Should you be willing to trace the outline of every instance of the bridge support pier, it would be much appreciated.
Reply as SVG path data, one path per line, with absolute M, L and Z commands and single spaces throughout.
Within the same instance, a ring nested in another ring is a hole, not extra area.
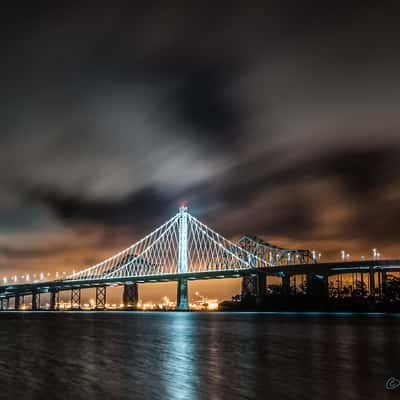
M 378 288 L 374 291 L 378 292 L 379 300 L 383 300 L 384 294 L 384 289 L 386 285 L 387 277 L 387 272 L 384 270 L 380 269 L 377 273 L 378 281 Z
M 369 293 L 372 298 L 375 298 L 375 292 L 376 294 L 375 287 L 375 273 L 374 268 L 372 265 L 369 270 Z
M 323 282 L 324 296 L 328 298 L 329 298 L 329 276 L 327 273 L 323 275 Z
M 290 294 L 290 275 L 286 274 L 282 276 L 282 294 L 285 296 L 289 296 Z
M 50 293 L 50 308 L 48 308 L 52 311 L 55 311 L 57 307 L 56 302 L 57 304 L 57 297 L 58 291 L 54 290 L 53 289 Z
M 264 303 L 266 294 L 267 284 L 267 277 L 266 272 L 262 271 L 257 273 L 256 282 L 257 285 L 256 290 L 256 303 L 257 305 L 261 305 Z
M 383 270 L 382 270 L 381 275 L 382 290 L 386 285 L 387 283 L 387 271 Z
M 15 299 L 14 302 L 14 308 L 15 310 L 19 310 L 20 306 L 20 295 L 16 294 L 14 298 Z
M 102 286 L 100 287 L 96 287 L 96 310 L 104 310 L 106 305 L 106 286 Z
M 7 296 L 6 298 L 2 298 L 1 301 L 1 310 L 4 311 L 4 310 L 7 311 L 9 307 L 9 299 Z
M 257 305 L 263 304 L 265 300 L 267 284 L 267 277 L 266 272 L 260 271 L 255 274 L 244 276 L 242 280 L 242 300 L 246 303 L 250 303 L 255 301 Z
M 6 299 L 2 298 L 0 300 L 0 311 L 4 311 L 4 300 Z
M 71 310 L 73 310 L 74 309 L 74 305 L 77 304 L 78 306 L 76 309 L 81 309 L 81 289 L 79 288 L 72 288 L 71 293 Z
M 178 279 L 177 296 L 177 305 L 176 310 L 181 311 L 185 311 L 189 310 L 188 297 L 188 283 L 187 279 L 183 278 Z
M 34 291 L 32 293 L 32 311 L 36 311 L 36 310 L 40 309 L 40 294 Z
M 139 298 L 138 285 L 137 283 L 134 283 L 130 284 L 126 284 L 124 285 L 123 294 L 123 302 L 125 309 L 136 309 Z
M 254 299 L 257 295 L 258 282 L 257 275 L 253 274 L 249 275 L 243 276 L 242 281 L 242 291 L 241 295 L 242 297 L 242 301 L 248 303 L 254 301 Z

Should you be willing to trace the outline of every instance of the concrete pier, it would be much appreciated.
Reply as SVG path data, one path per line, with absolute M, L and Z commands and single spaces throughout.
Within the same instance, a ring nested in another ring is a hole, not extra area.
M 125 284 L 123 288 L 123 302 L 125 309 L 136 309 L 139 298 L 138 284 L 137 283 L 133 283 L 131 284 Z
M 183 278 L 178 279 L 177 296 L 177 305 L 176 310 L 181 311 L 185 311 L 189 310 L 188 297 L 188 283 L 187 279 Z

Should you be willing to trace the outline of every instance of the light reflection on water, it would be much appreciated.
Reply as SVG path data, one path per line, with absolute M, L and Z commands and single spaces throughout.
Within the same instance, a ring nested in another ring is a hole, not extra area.
M 391 376 L 400 377 L 400 321 L 397 316 L 338 314 L 340 315 L 281 313 L 89 313 L 0 313 L 0 399 L 30 398 L 75 399 L 242 399 L 386 399 L 400 394 L 385 390 L 385 381 Z

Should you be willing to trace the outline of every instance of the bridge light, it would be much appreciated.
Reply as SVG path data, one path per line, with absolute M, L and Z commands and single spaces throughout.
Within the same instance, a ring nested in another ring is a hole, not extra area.
M 7 277 L 3 277 L 3 283 L 6 284 L 7 284 L 8 280 Z

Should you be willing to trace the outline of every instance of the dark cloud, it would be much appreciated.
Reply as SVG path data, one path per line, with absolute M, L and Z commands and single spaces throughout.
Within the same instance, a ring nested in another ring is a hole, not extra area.
M 321 227 L 325 224 L 336 225 L 330 227 L 331 237 L 343 241 L 361 238 L 367 243 L 369 239 L 375 242 L 395 241 L 400 232 L 396 224 L 389 222 L 397 220 L 400 208 L 396 204 L 399 196 L 395 189 L 400 183 L 400 149 L 397 144 L 387 144 L 379 147 L 359 147 L 339 149 L 333 149 L 329 152 L 288 165 L 278 171 L 270 170 L 270 165 L 276 162 L 274 155 L 267 153 L 260 159 L 239 166 L 215 179 L 215 184 L 202 189 L 207 193 L 200 201 L 222 205 L 214 211 L 212 219 L 218 220 L 218 215 L 234 213 L 239 215 L 234 224 L 226 231 L 231 235 L 238 234 L 244 230 L 259 234 L 266 234 L 272 237 L 285 237 L 304 240 L 321 238 Z M 344 221 L 323 221 L 320 214 L 336 207 L 350 209 Z M 257 217 L 247 210 L 256 209 Z M 340 202 L 336 199 L 339 194 Z M 219 228 L 224 229 L 223 223 Z
M 170 204 L 177 205 L 179 200 L 164 195 L 153 189 L 147 189 L 133 194 L 119 201 L 90 201 L 63 193 L 41 191 L 39 188 L 30 193 L 32 201 L 49 208 L 53 211 L 56 216 L 68 224 L 72 224 L 75 222 L 94 222 L 101 225 L 129 225 L 136 230 L 138 226 L 145 230 L 152 227 L 158 223 L 164 223 L 163 219 L 167 216 L 176 211 L 176 207 L 172 208 Z
M 400 144 L 398 109 L 400 95 L 398 71 L 400 66 L 398 22 L 399 8 L 395 3 L 349 2 L 322 5 L 314 2 L 232 2 L 220 5 L 152 2 L 139 6 L 126 1 L 112 6 L 94 2 L 59 5 L 50 2 L 32 6 L 5 7 L 0 17 L 4 29 L 0 38 L 2 90 L 0 97 L 0 215 L 2 219 L 0 243 L 9 242 L 11 234 L 69 229 L 79 234 L 84 224 L 100 231 L 105 248 L 109 236 L 103 232 L 119 229 L 124 233 L 112 247 L 131 241 L 127 231 L 144 233 L 175 213 L 179 200 L 187 200 L 194 213 L 231 238 L 244 233 L 264 235 L 267 239 L 307 246 L 342 248 L 342 241 L 357 250 L 370 247 L 372 241 L 387 249 L 396 248 L 400 233 L 395 222 L 399 218 Z
M 228 95 L 227 90 L 229 83 L 229 72 L 222 69 L 210 68 L 205 67 L 194 71 L 184 78 L 181 87 L 177 88 L 176 101 L 179 113 L 183 120 L 197 131 L 204 132 L 206 140 L 217 146 L 219 151 L 220 146 L 230 146 L 234 140 L 234 135 L 238 128 L 241 117 L 239 108 L 235 109 L 235 107 Z
M 339 152 L 336 152 L 325 157 L 320 163 L 321 168 L 317 169 L 318 165 L 313 168 L 326 174 L 333 174 L 339 177 L 345 187 L 346 192 L 360 202 L 369 196 L 375 197 L 379 193 L 384 192 L 394 183 L 399 180 L 400 164 L 400 147 L 398 143 L 393 143 L 370 148 L 361 146 L 357 148 L 347 148 Z M 378 132 L 373 136 L 379 136 Z

